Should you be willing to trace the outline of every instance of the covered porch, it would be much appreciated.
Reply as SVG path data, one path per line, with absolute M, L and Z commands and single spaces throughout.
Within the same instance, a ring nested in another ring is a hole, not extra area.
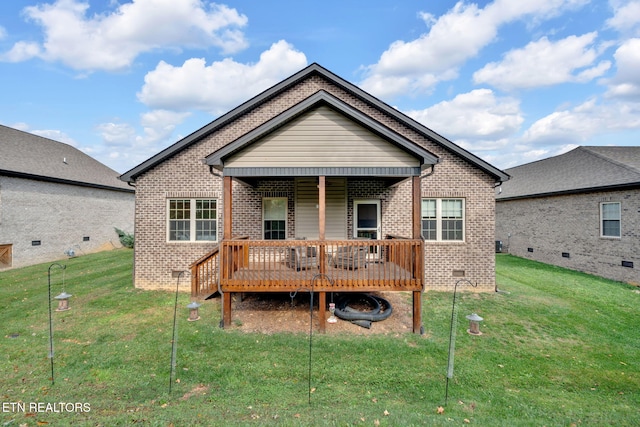
M 324 330 L 326 323 L 326 293 L 393 291 L 408 291 L 413 293 L 413 333 L 422 333 L 421 304 L 424 287 L 424 243 L 420 235 L 420 177 L 411 178 L 414 201 L 411 205 L 413 222 L 413 237 L 387 235 L 384 239 L 370 238 L 326 239 L 326 222 L 325 177 L 321 175 L 318 179 L 318 239 L 259 240 L 233 237 L 233 203 L 225 202 L 223 212 L 223 239 L 213 251 L 191 265 L 192 293 L 193 297 L 205 297 L 219 291 L 222 298 L 223 313 L 222 326 L 230 326 L 232 321 L 232 293 L 267 292 L 314 292 L 318 299 L 320 328 Z M 231 200 L 233 181 L 232 177 L 224 177 L 224 200 Z
M 421 332 L 421 299 L 424 286 L 424 246 L 421 236 L 421 177 L 427 169 L 431 171 L 439 159 L 430 152 L 325 91 L 320 91 L 206 157 L 205 162 L 214 174 L 221 173 L 223 184 L 223 234 L 219 245 L 212 253 L 192 265 L 193 294 L 202 295 L 207 287 L 203 278 L 211 276 L 216 282 L 214 291 L 220 291 L 223 299 L 223 326 L 231 324 L 231 292 L 289 292 L 306 290 L 318 294 L 320 326 L 324 329 L 326 292 L 409 291 L 413 292 L 413 332 Z M 234 227 L 234 221 L 241 221 L 242 214 L 234 214 L 234 209 L 249 215 L 256 210 L 247 209 L 247 204 L 256 206 L 260 186 L 268 182 L 275 187 L 288 180 L 295 183 L 294 197 L 282 197 L 262 196 L 262 223 L 252 223 L 250 227 Z M 402 186 L 402 196 L 392 204 L 381 206 L 381 193 L 393 194 L 395 186 Z M 383 238 L 382 219 L 392 224 L 392 218 L 402 218 L 402 228 L 389 223 L 384 234 L 403 234 L 402 238 Z M 234 238 L 234 231 L 246 231 L 252 234 L 253 240 Z M 350 188 L 348 183 L 358 183 L 358 188 Z M 295 229 L 288 228 L 289 221 L 295 223 Z

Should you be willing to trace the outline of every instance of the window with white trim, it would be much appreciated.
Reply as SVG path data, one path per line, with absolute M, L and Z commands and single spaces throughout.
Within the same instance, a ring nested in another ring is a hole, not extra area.
M 458 198 L 431 198 L 429 199 L 422 199 L 421 220 L 421 230 L 423 238 L 429 241 L 464 241 L 464 199 Z
M 621 203 L 617 202 L 611 203 L 600 203 L 600 214 L 601 222 L 600 220 L 601 237 L 621 238 Z
M 265 240 L 282 240 L 286 239 L 286 234 L 287 202 L 287 198 L 271 198 L 265 197 L 263 200 L 263 235 Z
M 168 241 L 182 241 L 186 242 L 205 241 L 217 241 L 217 199 L 168 199 L 168 222 L 167 227 Z

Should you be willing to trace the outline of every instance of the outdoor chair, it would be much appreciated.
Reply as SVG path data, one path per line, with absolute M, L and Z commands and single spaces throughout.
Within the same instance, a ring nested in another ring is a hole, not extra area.
M 318 268 L 317 247 L 306 247 L 296 246 L 294 247 L 288 247 L 286 255 L 286 262 L 288 267 L 293 268 L 299 271 L 303 269 Z M 307 240 L 302 238 L 297 240 Z
M 334 267 L 339 268 L 351 269 L 352 270 L 360 268 L 366 268 L 368 254 L 369 250 L 369 246 L 348 246 L 344 247 L 338 247 L 335 253 L 331 257 L 331 263 Z

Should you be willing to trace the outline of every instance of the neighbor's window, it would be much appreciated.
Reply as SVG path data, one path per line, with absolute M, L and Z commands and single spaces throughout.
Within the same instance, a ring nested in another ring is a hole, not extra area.
M 425 240 L 436 241 L 464 241 L 464 199 L 422 199 L 422 211 L 421 215 L 422 219 L 422 235 Z
M 618 201 L 614 203 L 601 203 L 600 206 L 601 228 L 601 237 L 621 237 L 621 205 Z
M 217 199 L 170 199 L 168 202 L 168 241 L 217 241 Z
M 265 240 L 281 240 L 286 239 L 287 198 L 263 198 L 263 234 Z

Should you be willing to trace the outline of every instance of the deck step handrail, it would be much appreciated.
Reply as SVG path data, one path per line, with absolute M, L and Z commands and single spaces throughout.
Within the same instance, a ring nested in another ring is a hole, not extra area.
M 212 294 L 217 291 L 219 276 L 219 261 L 220 244 L 216 244 L 211 251 L 207 253 L 190 265 L 191 277 L 191 297 L 200 297 Z M 234 237 L 234 239 L 245 240 L 250 236 L 241 236 L 239 237 Z

